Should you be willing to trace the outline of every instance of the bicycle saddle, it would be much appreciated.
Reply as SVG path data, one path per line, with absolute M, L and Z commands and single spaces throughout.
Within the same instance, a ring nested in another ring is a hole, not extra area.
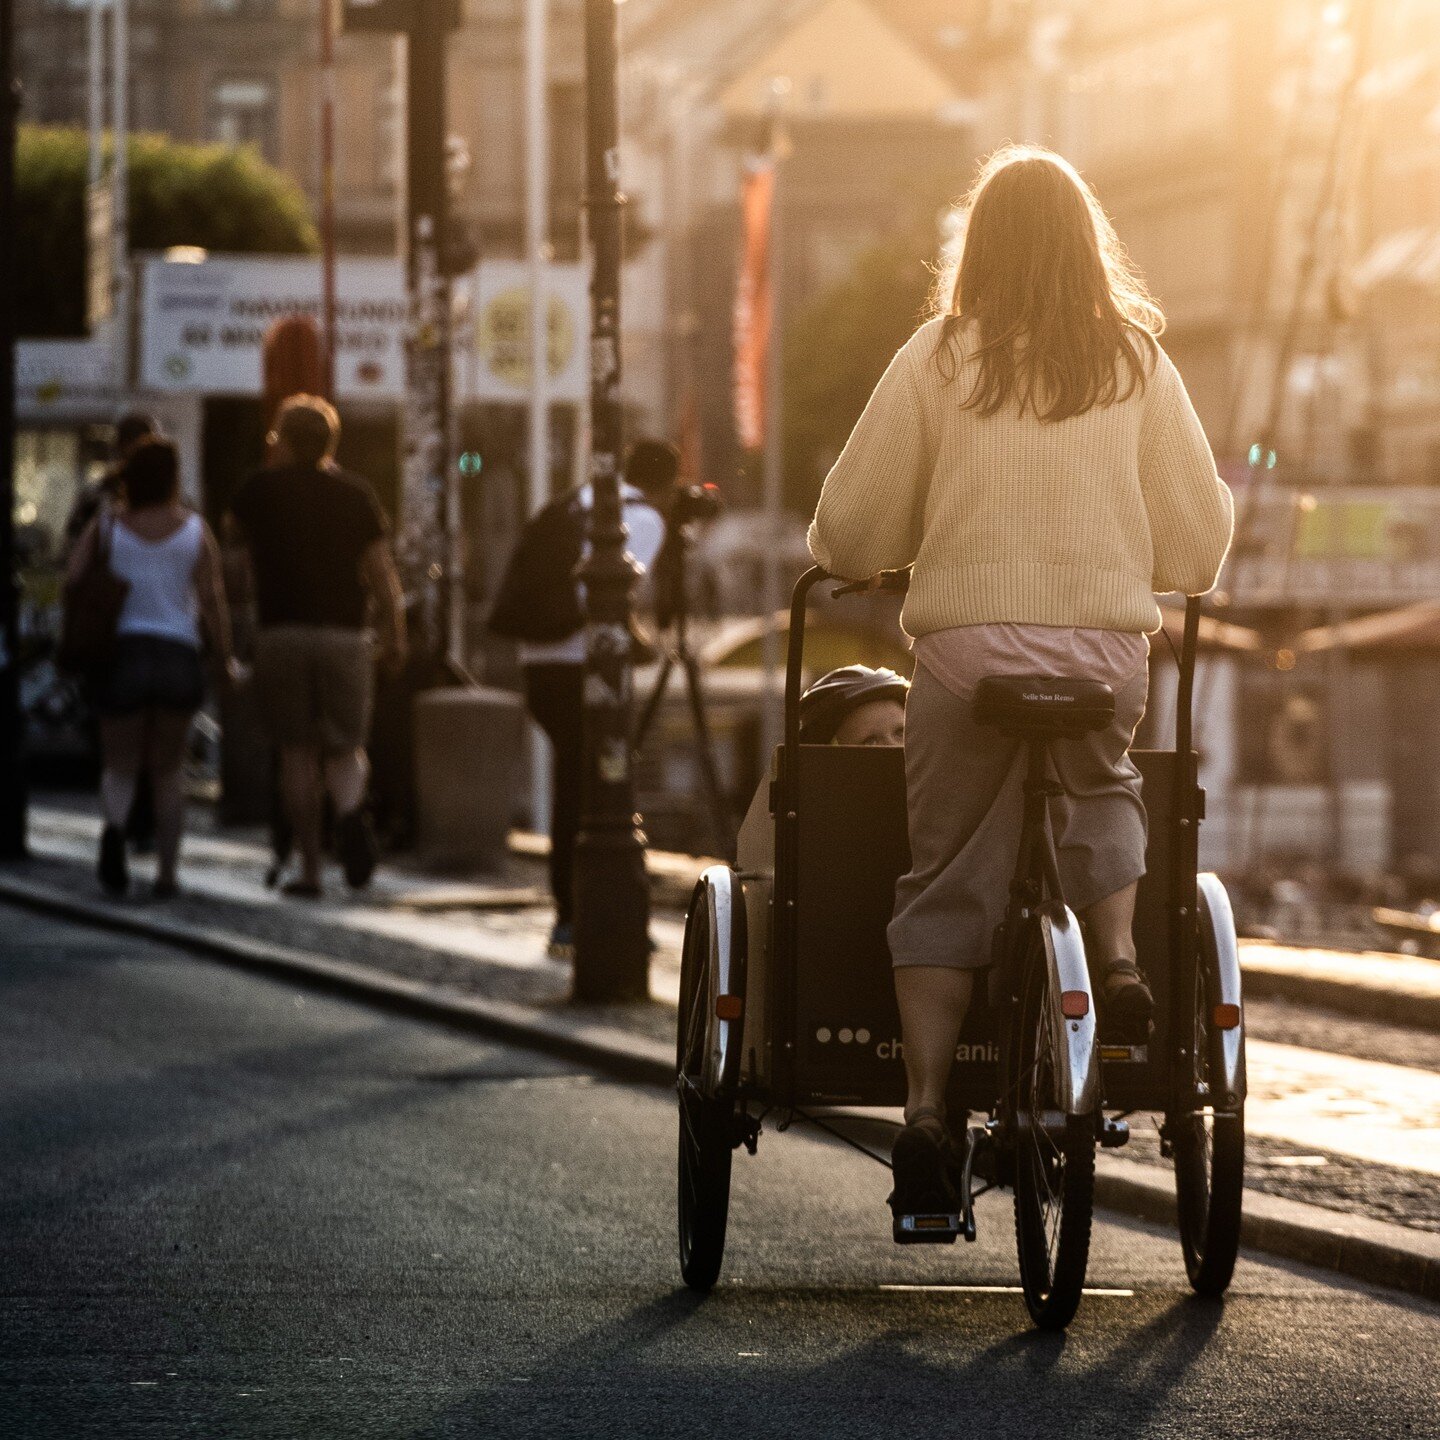
M 992 726 L 1005 734 L 1026 738 L 1044 738 L 1078 734 L 1104 729 L 1114 718 L 1114 696 L 1110 686 L 1099 680 L 1048 676 L 989 676 L 977 683 L 973 712 L 978 723 Z

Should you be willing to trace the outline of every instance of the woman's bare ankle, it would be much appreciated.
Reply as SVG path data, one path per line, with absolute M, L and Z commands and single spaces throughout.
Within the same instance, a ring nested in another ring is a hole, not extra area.
M 943 1130 L 946 1123 L 946 1108 L 944 1104 L 925 1101 L 921 1101 L 906 1105 L 904 1113 L 905 1122 L 907 1126 L 931 1124 Z

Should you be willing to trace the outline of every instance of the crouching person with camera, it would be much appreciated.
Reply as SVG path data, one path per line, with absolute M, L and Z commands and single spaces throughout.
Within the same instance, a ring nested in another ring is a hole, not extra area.
M 557 912 L 548 949 L 553 958 L 573 958 L 574 852 L 580 821 L 584 752 L 585 597 L 575 572 L 588 556 L 593 490 L 586 484 L 553 500 L 530 518 L 509 561 L 489 622 L 492 632 L 517 641 L 529 713 L 551 742 L 552 786 L 549 875 Z M 647 572 L 652 571 L 667 532 L 663 511 L 675 485 L 680 458 L 673 444 L 641 439 L 627 452 L 622 483 L 623 520 L 628 533 L 627 550 Z

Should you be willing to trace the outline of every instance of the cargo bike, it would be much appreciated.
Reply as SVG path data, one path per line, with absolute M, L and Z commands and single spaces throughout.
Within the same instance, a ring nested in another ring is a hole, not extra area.
M 1004 921 L 960 1038 L 947 1104 L 951 1115 L 987 1117 L 955 1137 L 963 1165 L 957 1213 L 896 1217 L 895 1239 L 950 1242 L 976 1238 L 974 1199 L 997 1185 L 1012 1190 L 1022 1293 L 1034 1323 L 1053 1330 L 1069 1323 L 1081 1298 L 1089 1246 L 1097 1148 L 1125 1145 L 1131 1112 L 1159 1112 L 1161 1153 L 1174 1164 L 1179 1232 L 1190 1283 L 1200 1295 L 1219 1295 L 1229 1284 L 1238 1248 L 1244 1157 L 1245 1055 L 1240 973 L 1232 908 L 1217 876 L 1198 873 L 1197 831 L 1204 813 L 1191 720 L 1200 613 L 1195 599 L 1187 603 L 1179 652 L 1174 751 L 1131 751 L 1142 777 L 1150 840 L 1134 925 L 1138 956 L 1157 1003 L 1147 1044 L 1112 1043 L 1098 1028 L 1081 924 L 1064 902 L 1049 821 L 1048 745 L 1061 736 L 1109 722 L 1114 698 L 1100 682 L 1048 676 L 985 680 L 976 691 L 977 718 L 1019 738 L 1028 754 L 1022 835 Z M 885 1158 L 845 1134 L 847 1114 L 858 1107 L 899 1107 L 905 1099 L 903 1052 L 886 935 L 896 881 L 909 865 L 902 750 L 799 743 L 799 713 L 808 597 L 815 586 L 836 578 L 812 567 L 795 586 L 789 626 L 783 738 L 739 832 L 736 864 L 710 866 L 697 881 L 686 920 L 677 1029 L 678 1209 L 681 1271 L 688 1286 L 705 1291 L 719 1278 L 725 1243 L 733 1153 L 756 1151 L 763 1124 L 811 1120 L 886 1164 Z M 865 583 L 836 585 L 835 595 L 906 588 L 909 572 L 888 572 Z

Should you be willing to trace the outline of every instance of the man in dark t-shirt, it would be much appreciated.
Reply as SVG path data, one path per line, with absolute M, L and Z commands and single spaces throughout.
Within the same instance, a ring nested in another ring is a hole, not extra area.
M 390 552 L 384 518 L 367 483 L 333 463 L 339 436 L 339 416 L 325 400 L 301 394 L 283 403 L 271 438 L 275 463 L 246 480 L 230 506 L 249 553 L 258 623 L 253 667 L 261 711 L 280 756 L 282 792 L 302 864 L 300 877 L 285 887 L 287 894 L 316 899 L 322 892 L 320 848 L 323 800 L 327 790 L 335 808 L 337 845 L 348 883 L 358 888 L 368 881 L 375 865 L 375 844 L 364 806 L 369 769 L 366 747 L 373 699 L 372 616 L 378 631 L 381 663 L 396 671 L 403 664 L 406 646 L 401 589 Z

